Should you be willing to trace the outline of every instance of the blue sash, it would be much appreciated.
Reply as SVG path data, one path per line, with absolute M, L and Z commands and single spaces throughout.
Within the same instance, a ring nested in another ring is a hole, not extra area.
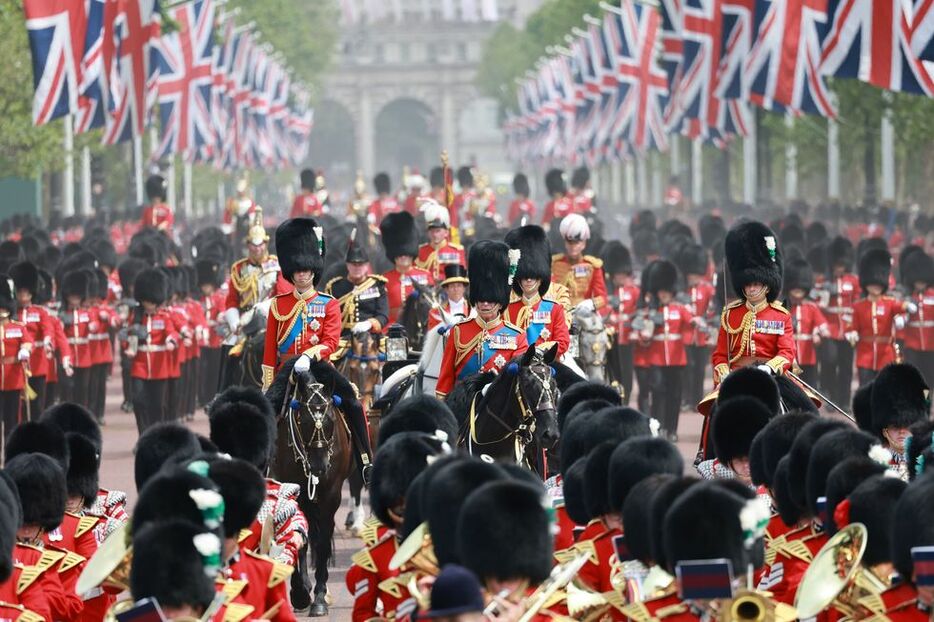
M 487 341 L 483 341 L 480 350 L 480 356 L 477 355 L 476 351 L 467 359 L 457 376 L 458 380 L 462 379 L 469 375 L 478 373 L 482 371 L 490 360 L 498 354 L 501 354 L 508 359 L 512 356 L 514 350 L 492 348 L 493 339 Z M 499 336 L 516 338 L 516 332 L 502 325 L 497 332 L 491 334 L 491 337 Z
M 547 313 L 550 319 L 552 309 L 555 303 L 548 300 L 542 300 L 536 310 L 532 312 L 532 316 L 526 330 L 528 345 L 536 344 L 542 332 L 549 324 L 544 323 L 534 323 L 535 314 L 540 313 Z
M 303 313 L 299 312 L 299 316 L 293 325 L 292 329 L 283 342 L 279 346 L 279 353 L 285 353 L 291 348 L 298 336 L 303 331 L 305 318 Z

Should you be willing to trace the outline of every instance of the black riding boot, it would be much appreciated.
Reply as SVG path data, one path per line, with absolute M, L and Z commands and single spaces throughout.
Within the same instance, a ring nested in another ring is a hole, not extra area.
M 372 462 L 372 454 L 369 436 L 369 430 L 364 412 L 361 406 L 360 410 L 355 410 L 351 413 L 347 413 L 348 424 L 351 430 L 353 444 L 356 449 L 355 453 L 357 464 L 363 478 L 364 484 L 368 489 Z

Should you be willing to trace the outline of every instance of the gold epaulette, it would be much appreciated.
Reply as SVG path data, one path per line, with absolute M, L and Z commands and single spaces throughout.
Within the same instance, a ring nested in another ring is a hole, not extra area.
M 372 274 L 368 276 L 378 282 L 387 283 L 388 279 L 384 276 L 379 274 Z
M 886 610 L 886 606 L 882 598 L 881 594 L 870 594 L 861 598 L 857 601 L 858 605 L 866 609 L 875 615 L 880 616 L 884 614 Z
M 239 544 L 241 543 L 252 535 L 252 530 L 244 528 L 239 531 L 237 535 L 237 543 Z
M 772 301 L 770 304 L 771 307 L 788 315 L 790 315 L 790 311 L 786 308 L 778 301 Z
M 370 547 L 376 543 L 379 537 L 378 534 L 378 530 L 382 523 L 374 517 L 369 517 L 364 523 L 358 534 L 366 547 Z
M 66 556 L 66 553 L 62 551 L 47 549 L 42 549 L 42 554 L 35 566 L 44 571 L 52 567 Z
M 225 603 L 229 603 L 239 596 L 246 587 L 248 582 L 244 580 L 226 580 L 218 578 L 215 583 L 222 586 L 220 591 L 225 595 L 226 599 Z
M 602 260 L 596 257 L 589 255 L 584 255 L 583 260 L 591 264 L 595 268 L 602 268 L 603 264 Z
M 793 540 L 782 543 L 778 550 L 790 557 L 794 557 L 809 563 L 813 560 L 813 555 L 811 552 L 802 540 Z
M 246 604 L 238 603 L 228 603 L 226 607 L 223 618 L 223 622 L 241 622 L 249 617 L 254 612 L 254 607 Z
M 9 603 L 0 600 L 0 607 L 9 609 L 20 612 L 20 615 L 15 618 L 16 622 L 44 622 L 44 618 L 40 615 L 28 609 L 21 605 Z
M 59 573 L 63 573 L 76 567 L 85 561 L 86 561 L 86 558 L 76 553 L 69 551 L 67 551 L 59 565 L 58 570 Z
M 507 327 L 511 328 L 515 330 L 519 333 L 523 333 L 523 335 L 525 331 L 514 325 L 504 318 L 503 320 L 503 324 Z
M 411 573 L 407 573 L 402 575 L 391 577 L 380 582 L 377 586 L 379 590 L 388 594 L 397 599 L 402 597 L 402 589 L 407 583 Z
M 272 560 L 269 560 L 273 563 L 273 568 L 267 583 L 267 588 L 272 588 L 281 584 L 291 577 L 295 567 Z
M 370 552 L 369 547 L 365 547 L 360 550 L 351 557 L 351 562 L 369 572 L 374 573 L 378 570 Z
M 330 292 L 333 284 L 338 281 L 345 277 L 338 276 L 331 279 L 325 284 L 324 288 L 323 288 L 325 292 Z
M 725 311 L 729 309 L 733 309 L 743 305 L 746 303 L 741 299 L 737 299 L 727 304 L 723 311 Z
M 16 585 L 16 594 L 21 595 L 29 586 L 33 584 L 38 577 L 42 574 L 43 570 L 37 566 L 23 566 L 25 565 L 15 563 L 13 568 L 20 568 L 21 572 Z
M 80 516 L 74 537 L 79 538 L 86 533 L 95 527 L 99 521 L 99 518 L 95 516 Z
M 551 258 L 552 263 L 554 263 L 558 261 L 562 261 L 566 258 L 564 253 L 559 253 L 557 254 L 553 254 Z

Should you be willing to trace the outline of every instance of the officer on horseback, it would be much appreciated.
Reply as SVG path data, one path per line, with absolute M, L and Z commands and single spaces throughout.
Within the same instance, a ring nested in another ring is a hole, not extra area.
M 298 376 L 309 371 L 312 360 L 325 361 L 338 349 L 342 320 L 340 305 L 336 299 L 315 289 L 324 268 L 325 245 L 323 231 L 312 218 L 295 218 L 284 222 L 276 229 L 276 246 L 284 256 L 281 263 L 283 275 L 294 287 L 293 291 L 275 296 L 269 310 L 263 365 L 263 390 L 267 390 L 273 382 L 275 373 L 285 360 L 298 356 L 292 371 Z M 361 410 L 358 417 L 346 416 L 357 450 L 358 464 L 367 482 L 371 453 L 365 416 Z
M 594 310 L 603 315 L 607 310 L 607 296 L 602 260 L 593 256 L 583 254 L 591 234 L 589 225 L 584 217 L 579 214 L 571 214 L 562 219 L 559 230 L 565 243 L 565 253 L 555 255 L 552 259 L 552 280 L 568 289 L 571 307 Z
M 434 280 L 430 272 L 414 265 L 418 254 L 418 236 L 413 216 L 407 212 L 398 212 L 387 215 L 380 224 L 383 245 L 388 259 L 394 264 L 394 268 L 385 273 L 389 311 L 388 324 L 398 323 L 407 299 L 417 289 L 413 283 L 423 286 L 434 286 Z
M 370 274 L 369 257 L 365 248 L 356 241 L 356 227 L 352 233 L 345 260 L 348 276 L 339 276 L 332 279 L 325 285 L 325 292 L 338 299 L 341 307 L 342 327 L 342 338 L 347 339 L 356 334 L 370 333 L 380 333 L 388 322 L 388 302 L 386 294 L 386 278 L 381 275 Z
M 418 257 L 415 262 L 417 266 L 430 272 L 435 282 L 441 282 L 445 277 L 445 267 L 449 265 L 463 265 L 465 261 L 464 247 L 450 242 L 450 215 L 447 208 L 430 198 L 421 198 L 419 207 L 424 215 L 428 233 L 429 241 L 419 247 Z

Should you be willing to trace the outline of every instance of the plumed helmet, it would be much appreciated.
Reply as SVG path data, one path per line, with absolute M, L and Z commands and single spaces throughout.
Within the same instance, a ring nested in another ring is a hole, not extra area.
M 586 241 L 590 239 L 591 234 L 590 227 L 586 219 L 580 214 L 570 214 L 563 218 L 559 226 L 559 230 L 563 239 L 575 241 Z
M 859 257 L 858 273 L 860 286 L 864 290 L 871 285 L 876 285 L 882 287 L 883 291 L 887 291 L 891 272 L 892 258 L 889 252 L 883 249 L 869 249 Z
M 930 388 L 917 366 L 905 363 L 893 363 L 882 369 L 874 380 L 871 396 L 871 407 L 872 433 L 882 438 L 884 428 L 909 428 L 913 423 L 930 419 Z
M 423 212 L 427 228 L 442 228 L 446 229 L 450 228 L 450 215 L 448 209 L 432 198 L 426 197 L 419 202 L 419 209 Z
M 744 287 L 752 283 L 761 283 L 768 287 L 767 299 L 772 302 L 781 294 L 783 271 L 783 255 L 774 232 L 765 224 L 755 221 L 748 221 L 736 225 L 727 233 L 725 241 L 725 253 L 730 277 L 735 292 L 742 298 Z
M 528 197 L 531 193 L 528 179 L 526 175 L 522 173 L 516 173 L 513 179 L 513 190 L 516 195 Z
M 553 197 L 558 194 L 567 194 L 567 187 L 563 176 L 564 174 L 562 170 L 558 169 L 551 169 L 546 173 L 545 180 L 546 189 L 549 195 Z
M 467 497 L 457 522 L 457 542 L 463 564 L 483 580 L 528 579 L 531 585 L 537 585 L 548 577 L 552 568 L 553 538 L 551 531 L 550 504 L 539 488 L 519 481 L 498 481 L 489 483 L 474 491 Z
M 418 257 L 418 235 L 414 220 L 411 214 L 405 211 L 388 214 L 380 224 L 381 236 L 387 259 L 392 263 L 398 257 L 403 256 Z
M 810 292 L 814 285 L 814 272 L 809 262 L 805 259 L 799 257 L 791 259 L 787 262 L 785 269 L 784 282 L 784 288 L 786 292 L 796 289 L 800 289 L 806 292 Z
M 283 277 L 291 283 L 295 272 L 310 270 L 314 275 L 314 284 L 317 285 L 323 273 L 324 267 L 325 246 L 323 230 L 315 219 L 302 217 L 287 220 L 278 226 L 275 233 L 276 250 Z
M 165 178 L 160 175 L 152 175 L 147 178 L 145 185 L 146 194 L 149 199 L 152 200 L 158 199 L 162 201 L 166 201 L 167 191 L 167 184 Z
M 357 234 L 358 230 L 355 226 L 351 231 L 350 238 L 348 244 L 347 252 L 345 256 L 345 263 L 352 263 L 361 264 L 369 262 L 369 256 L 365 247 L 357 239 Z
M 373 181 L 374 188 L 377 194 L 389 194 L 391 191 L 391 181 L 389 175 L 383 171 L 375 175 Z
M 150 268 L 142 271 L 137 275 L 134 283 L 133 290 L 134 298 L 140 302 L 148 302 L 158 305 L 163 304 L 167 299 L 169 295 L 169 278 L 165 272 L 159 269 Z
M 526 225 L 512 230 L 506 234 L 505 241 L 512 249 L 518 249 L 521 253 L 516 274 L 512 286 L 513 291 L 521 295 L 522 291 L 520 281 L 525 278 L 540 279 L 539 294 L 543 297 L 549 289 L 551 278 L 551 247 L 546 232 L 539 225 Z
M 508 306 L 511 289 L 512 278 L 510 274 L 510 249 L 506 243 L 486 240 L 480 240 L 471 246 L 468 257 L 468 273 L 470 281 L 469 300 L 472 306 L 480 302 L 491 302 L 500 304 L 503 310 Z
M 617 240 L 610 240 L 605 244 L 602 255 L 604 263 L 604 270 L 607 275 L 620 274 L 632 274 L 633 270 L 631 253 L 627 247 Z

